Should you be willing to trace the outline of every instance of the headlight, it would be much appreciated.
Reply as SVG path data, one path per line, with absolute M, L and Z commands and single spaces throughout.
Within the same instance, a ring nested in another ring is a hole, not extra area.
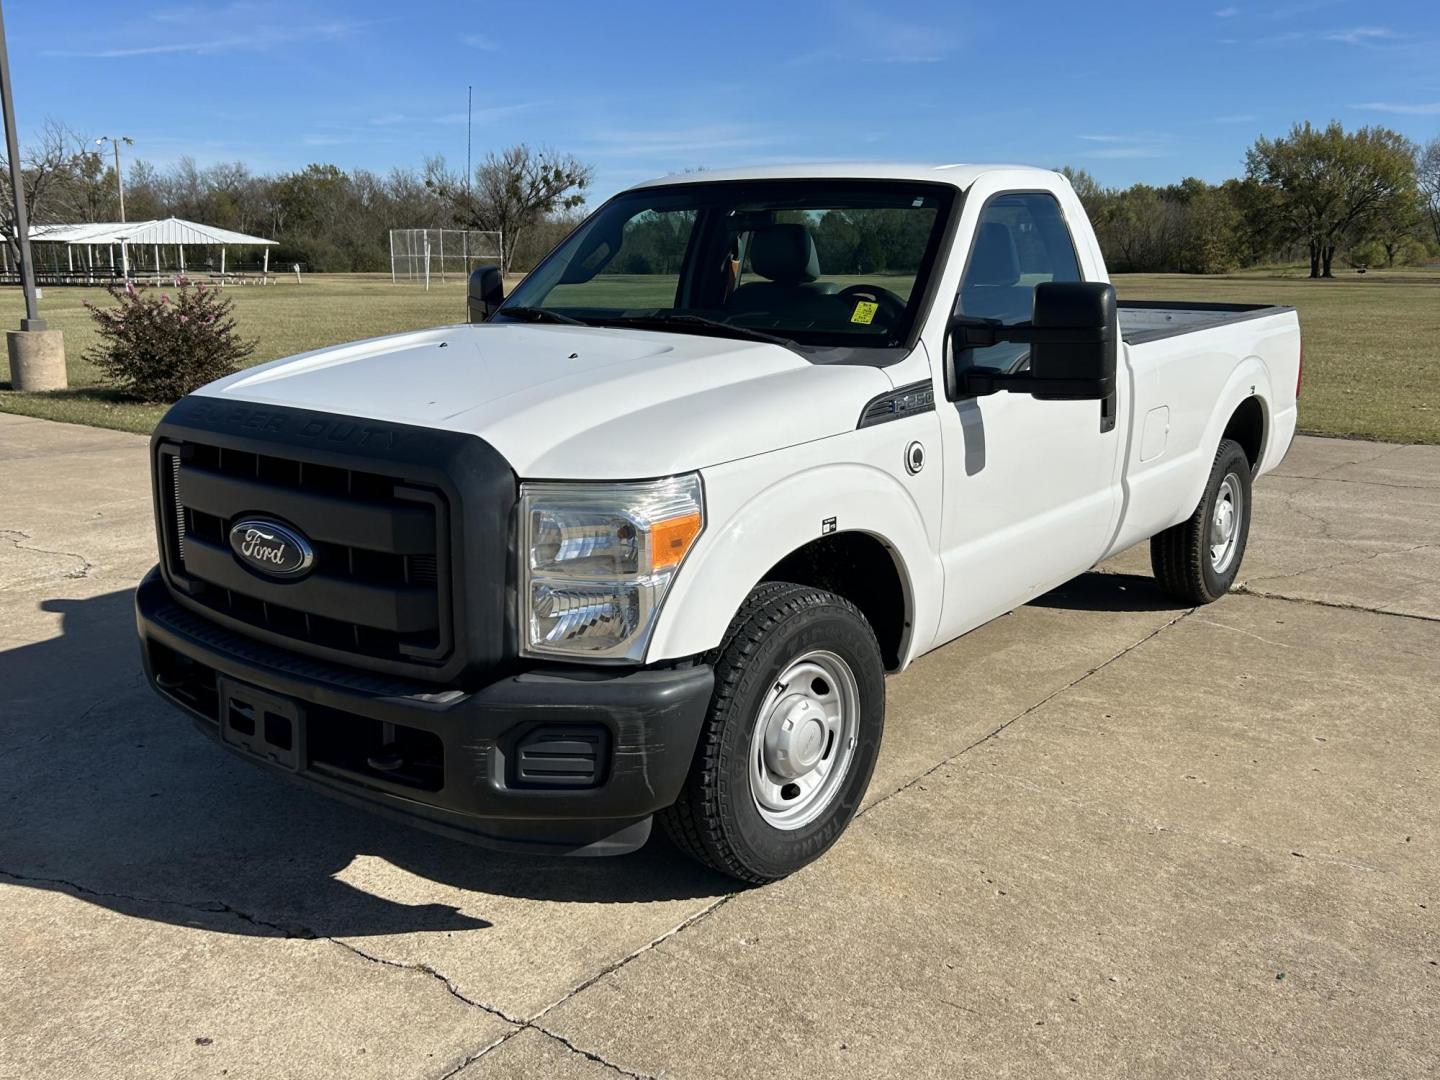
M 530 655 L 642 660 L 657 613 L 675 573 L 704 526 L 703 494 L 697 473 L 653 482 L 613 484 L 527 482 L 521 486 L 521 623 L 525 639 L 523 651 Z

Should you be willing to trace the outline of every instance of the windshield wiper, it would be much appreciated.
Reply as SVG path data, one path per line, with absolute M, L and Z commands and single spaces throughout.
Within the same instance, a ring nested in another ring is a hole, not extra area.
M 536 322 L 544 322 L 584 326 L 589 324 L 581 320 L 547 308 L 523 306 L 501 307 L 497 313 L 516 318 L 523 321 Z
M 736 325 L 691 314 L 674 313 L 637 316 L 615 316 L 596 321 L 595 325 L 618 326 L 633 326 L 639 328 L 674 329 L 693 328 L 700 331 L 709 330 L 717 335 L 776 344 L 793 349 L 796 343 L 790 339 L 748 327 Z

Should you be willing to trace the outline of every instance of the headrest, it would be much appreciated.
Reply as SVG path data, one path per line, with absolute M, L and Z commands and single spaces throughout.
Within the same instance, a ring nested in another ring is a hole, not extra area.
M 757 228 L 752 235 L 748 252 L 752 268 L 760 275 L 776 283 L 790 285 L 814 281 L 821 275 L 817 253 L 812 237 L 804 225 L 796 223 L 780 223 Z
M 1010 286 L 1015 284 L 1020 276 L 1020 267 L 1011 232 L 1007 226 L 997 221 L 982 224 L 970 261 L 966 276 L 966 286 Z

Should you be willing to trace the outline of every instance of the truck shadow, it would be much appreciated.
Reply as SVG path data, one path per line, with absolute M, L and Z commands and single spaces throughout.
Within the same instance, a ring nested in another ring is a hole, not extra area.
M 1032 601 L 1029 606 L 1064 610 L 1110 612 L 1182 611 L 1188 606 L 1161 590 L 1154 578 L 1140 575 L 1092 571 L 1080 575 Z
M 485 928 L 508 907 L 503 898 L 610 904 L 707 897 L 734 890 L 734 883 L 686 860 L 658 835 L 634 855 L 608 859 L 526 857 L 495 853 L 425 833 L 331 801 L 231 757 L 149 689 L 141 675 L 129 590 L 82 600 L 46 600 L 40 608 L 61 616 L 60 636 L 0 652 L 0 733 L 6 748 L 0 778 L 4 825 L 0 833 L 0 882 L 59 890 L 126 914 L 230 933 L 342 937 Z

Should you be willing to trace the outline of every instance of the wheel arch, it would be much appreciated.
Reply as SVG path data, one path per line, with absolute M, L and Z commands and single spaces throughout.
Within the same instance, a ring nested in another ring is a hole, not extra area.
M 1221 440 L 1232 439 L 1242 447 L 1251 466 L 1252 475 L 1257 475 L 1263 457 L 1268 430 L 1267 412 L 1259 396 L 1248 396 L 1236 405 L 1221 435 Z
M 874 466 L 847 463 L 821 466 L 787 476 L 759 492 L 733 499 L 726 478 L 706 478 L 708 525 L 665 599 L 646 657 L 647 662 L 698 655 L 718 646 L 734 615 L 756 584 L 780 580 L 825 588 L 849 599 L 872 621 L 888 670 L 901 670 L 932 638 L 938 623 L 941 586 L 939 562 L 918 505 L 898 479 Z
M 902 566 L 896 560 L 894 550 L 881 538 L 869 532 L 845 531 L 819 537 L 784 556 L 761 577 L 761 582 L 782 581 L 824 589 L 850 600 L 865 616 L 875 634 L 888 671 L 899 670 L 905 657 L 912 625 L 913 598 Z
M 1220 442 L 1236 433 L 1244 437 L 1236 440 L 1244 447 L 1252 468 L 1252 476 L 1259 474 L 1271 428 L 1272 387 L 1268 369 L 1261 358 L 1252 355 L 1238 364 L 1220 393 L 1199 445 L 1196 461 L 1204 463 L 1203 468 L 1198 467 L 1178 507 L 1188 516 L 1203 495 L 1209 476 L 1209 468 Z M 1257 441 L 1249 446 L 1245 440 L 1254 437 Z

